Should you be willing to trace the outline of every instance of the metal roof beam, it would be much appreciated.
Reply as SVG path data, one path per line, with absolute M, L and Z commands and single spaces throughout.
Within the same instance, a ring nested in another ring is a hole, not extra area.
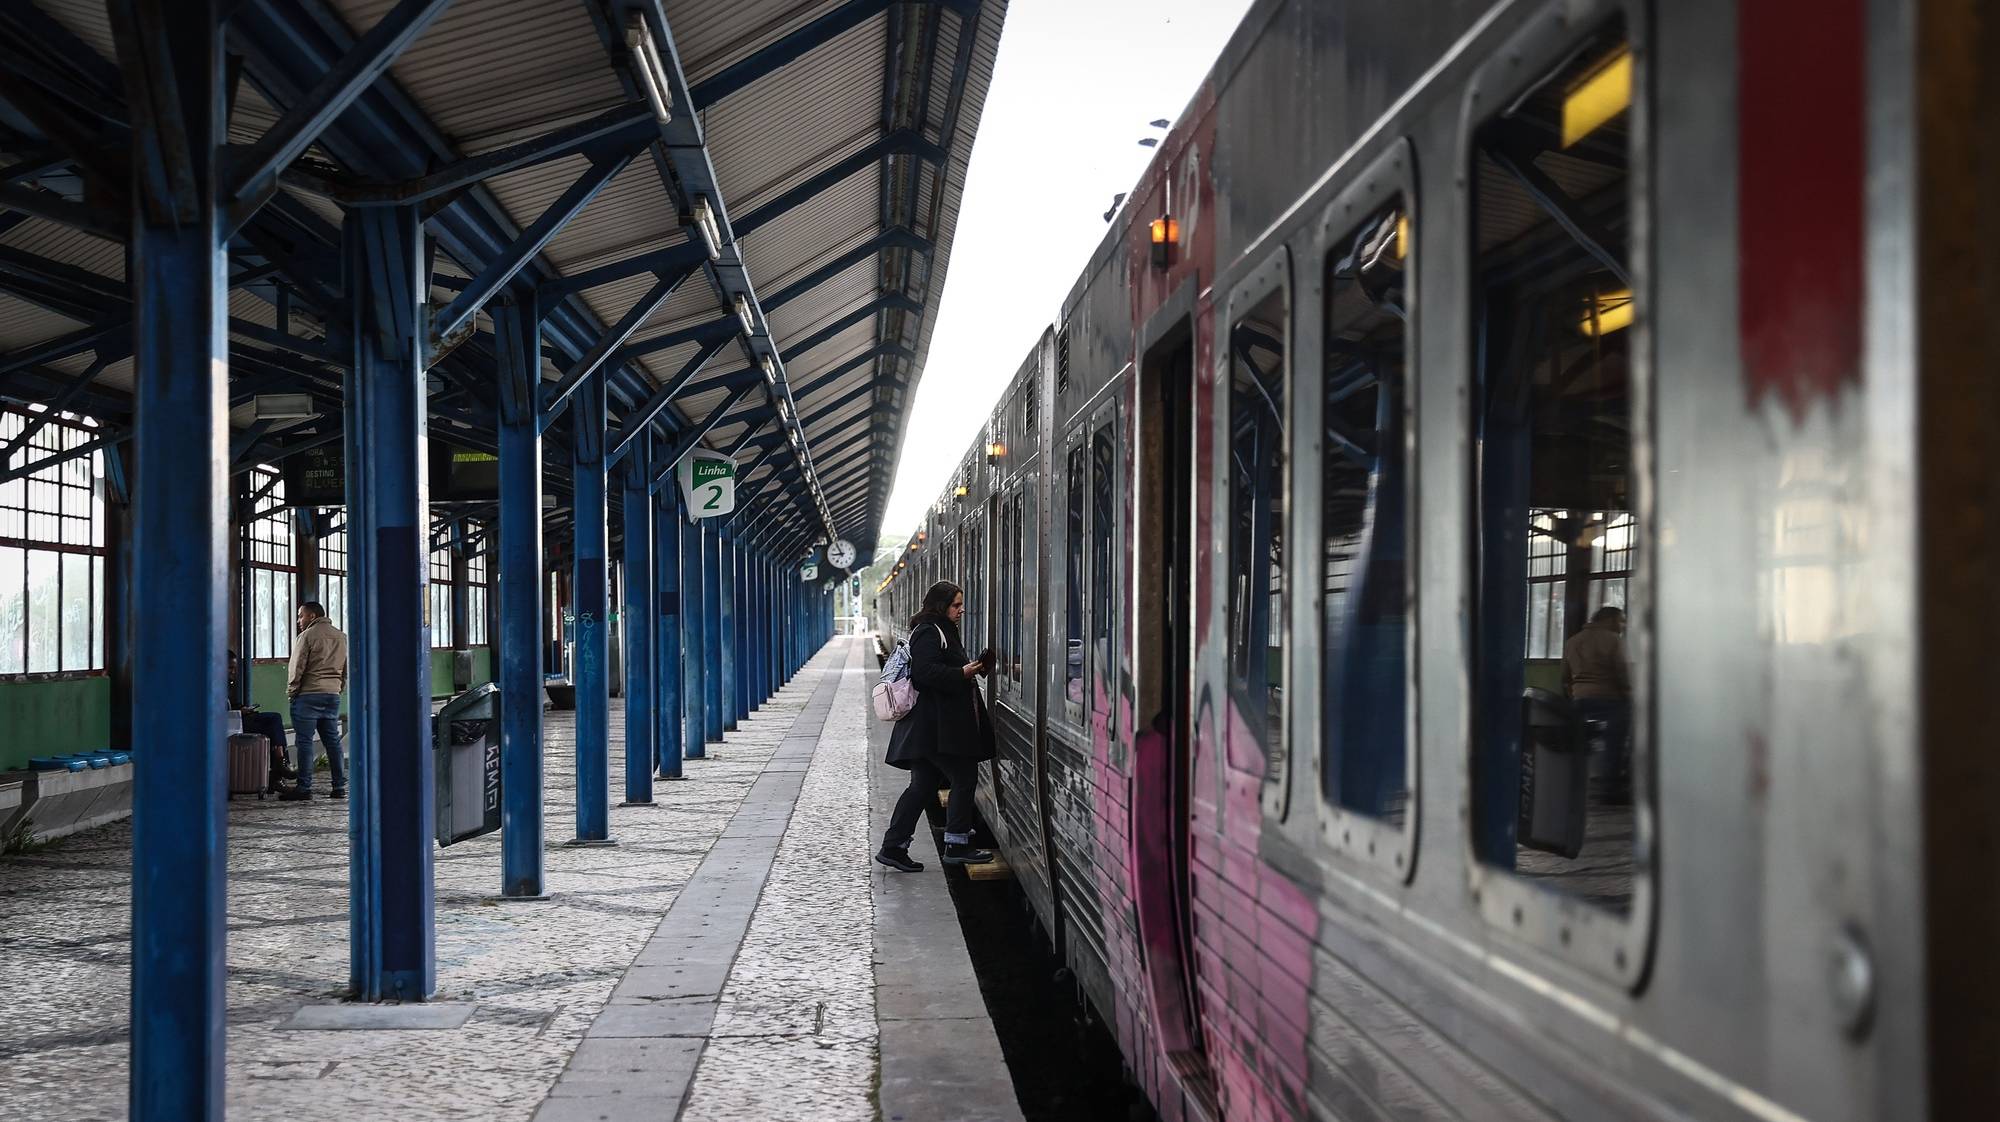
M 889 228 L 773 294 L 765 302 L 766 308 L 774 310 L 814 289 L 860 263 L 888 249 L 903 248 L 928 253 L 933 245 L 930 239 L 921 237 L 907 227 L 897 226 Z
M 802 424 L 808 428 L 843 408 L 874 392 L 876 387 L 872 382 L 864 382 L 839 398 L 816 409 L 811 415 L 804 418 Z
M 660 462 L 663 466 L 651 483 L 650 492 L 655 493 L 671 478 L 680 459 L 687 454 L 715 427 L 723 421 L 731 410 L 749 393 L 760 384 L 759 379 L 751 379 L 735 389 L 702 420 L 681 434 L 667 455 Z
M 592 164 L 503 252 L 490 260 L 470 284 L 434 319 L 430 341 L 434 348 L 467 324 L 487 300 L 535 257 L 561 229 L 583 209 L 637 154 L 637 148 L 625 147 L 604 152 L 593 159 Z
M 899 128 L 766 202 L 734 224 L 736 235 L 740 238 L 812 200 L 849 177 L 891 155 L 913 155 L 933 165 L 941 164 L 948 155 L 943 148 L 924 139 L 919 131 Z
M 289 169 L 283 176 L 285 182 L 349 206 L 412 205 L 445 196 L 485 180 L 604 145 L 618 147 L 643 144 L 657 135 L 657 125 L 649 107 L 642 104 L 625 103 L 578 123 L 557 128 L 541 136 L 460 160 L 434 172 L 402 182 L 332 180 L 304 169 Z
M 229 194 L 233 200 L 231 229 L 238 226 L 277 190 L 279 173 L 304 153 L 333 121 L 346 111 L 444 9 L 451 0 L 402 0 L 344 53 L 247 153 Z
M 74 332 L 0 356 L 0 375 L 86 351 L 102 351 L 115 348 L 117 338 L 129 330 L 129 318 L 91 325 Z
M 883 294 L 820 331 L 784 350 L 783 358 L 787 363 L 885 307 L 901 307 L 915 302 L 901 294 Z M 619 356 L 621 362 L 707 337 L 718 332 L 730 333 L 738 323 L 733 316 L 711 320 L 682 330 L 664 334 L 627 347 Z
M 689 91 L 692 104 L 701 110 L 787 65 L 885 10 L 891 0 L 849 0 L 738 61 Z
M 834 382 L 844 375 L 881 357 L 891 357 L 914 359 L 914 351 L 900 343 L 891 342 L 879 344 L 818 376 L 798 393 L 804 397 Z
M 562 411 L 572 393 L 583 381 L 600 367 L 673 293 L 694 270 L 690 269 L 675 275 L 662 276 L 646 294 L 640 298 L 618 323 L 607 330 L 589 351 L 568 368 L 557 383 L 545 392 L 544 414 L 551 419 Z
M 648 427 L 671 403 L 674 398 L 729 341 L 726 336 L 712 340 L 686 362 L 677 374 L 657 388 L 647 401 L 631 414 L 621 418 L 621 428 L 608 439 L 607 466 L 621 458 L 631 441 Z

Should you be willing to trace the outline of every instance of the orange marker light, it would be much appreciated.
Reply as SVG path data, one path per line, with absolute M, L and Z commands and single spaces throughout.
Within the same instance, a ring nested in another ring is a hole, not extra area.
M 1172 261 L 1172 250 L 1178 242 L 1178 221 L 1169 215 L 1152 220 L 1150 225 L 1151 251 L 1152 264 L 1156 268 L 1166 269 Z

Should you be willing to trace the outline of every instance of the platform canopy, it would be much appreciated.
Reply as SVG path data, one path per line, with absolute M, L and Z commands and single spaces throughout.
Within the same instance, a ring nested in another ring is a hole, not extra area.
M 419 206 L 433 247 L 426 331 L 431 435 L 475 449 L 494 447 L 496 341 L 489 313 L 495 301 L 532 302 L 542 322 L 542 407 L 551 448 L 548 489 L 564 502 L 569 395 L 600 369 L 609 389 L 606 445 L 614 457 L 649 432 L 657 463 L 698 443 L 739 454 L 742 501 L 779 507 L 802 541 L 875 539 L 946 272 L 968 155 L 989 83 L 1004 12 L 1002 0 L 244 0 L 228 8 L 231 394 L 232 468 L 240 473 L 316 446 L 339 446 L 346 345 L 341 223 L 360 207 Z M 125 279 L 135 131 L 145 136 L 153 106 L 134 103 L 133 44 L 120 67 L 118 0 L 3 0 L 0 24 L 0 400 L 85 414 L 103 428 L 102 448 L 127 439 L 132 411 L 132 296 Z M 258 395 L 311 394 L 311 415 L 277 413 Z M 136 174 L 172 177 L 173 151 Z M 7 448 L 9 479 L 36 468 Z

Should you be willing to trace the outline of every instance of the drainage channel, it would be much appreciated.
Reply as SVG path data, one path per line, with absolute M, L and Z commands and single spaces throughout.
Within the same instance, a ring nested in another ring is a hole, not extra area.
M 974 880 L 956 868 L 946 875 L 970 957 L 1026 1122 L 1157 1122 L 1157 1113 L 1128 1078 L 1113 1033 L 1082 998 L 1020 890 L 1011 879 Z

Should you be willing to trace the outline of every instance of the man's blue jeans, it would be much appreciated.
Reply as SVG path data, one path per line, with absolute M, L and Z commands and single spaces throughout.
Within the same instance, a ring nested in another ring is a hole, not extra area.
M 339 694 L 312 693 L 298 695 L 291 700 L 291 718 L 298 751 L 298 785 L 301 790 L 310 790 L 313 778 L 314 750 L 314 733 L 324 742 L 330 765 L 332 790 L 343 791 L 346 785 L 339 719 Z

